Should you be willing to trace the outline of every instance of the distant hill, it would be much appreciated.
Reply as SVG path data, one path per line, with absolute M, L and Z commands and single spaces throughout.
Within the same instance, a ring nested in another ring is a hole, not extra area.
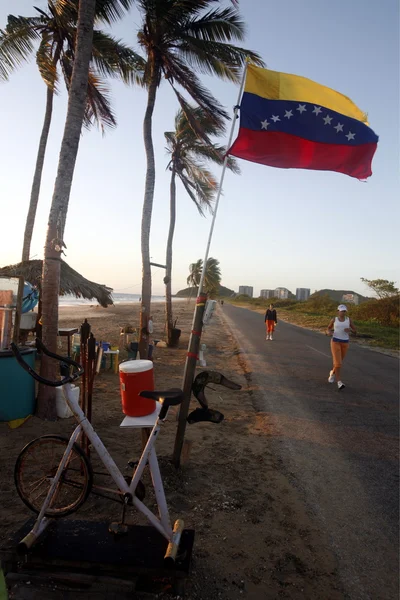
M 198 288 L 196 287 L 189 287 L 178 291 L 175 295 L 175 297 L 180 297 L 184 298 L 189 297 L 196 297 Z M 232 290 L 221 285 L 220 285 L 219 289 L 219 293 L 218 296 L 221 297 L 230 297 L 235 295 L 235 294 L 234 290 Z
M 358 296 L 359 302 L 360 304 L 369 300 L 371 300 L 371 298 L 363 296 L 356 292 L 349 290 L 341 290 L 323 289 L 317 291 L 309 297 L 311 298 L 316 296 L 320 296 L 327 295 L 334 301 L 339 303 L 343 301 L 342 300 L 343 295 L 348 294 L 352 294 Z

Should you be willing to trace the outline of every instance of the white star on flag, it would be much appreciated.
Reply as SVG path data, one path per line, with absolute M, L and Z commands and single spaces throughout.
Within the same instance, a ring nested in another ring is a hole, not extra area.
M 336 128 L 337 133 L 342 132 L 343 132 L 343 127 L 344 125 L 339 122 L 334 128 L 335 130 Z
M 307 110 L 305 104 L 299 104 L 298 108 L 295 110 L 298 110 L 300 113 L 301 114 Z
M 314 110 L 312 111 L 317 117 L 318 115 L 318 114 L 322 112 L 322 108 L 320 107 L 314 106 Z
M 293 114 L 292 110 L 287 111 L 286 109 L 284 117 L 290 119 L 293 115 Z
M 334 119 L 332 118 L 328 115 L 323 119 L 325 125 L 329 124 L 330 125 L 332 120 Z
M 345 136 L 348 140 L 349 141 L 354 140 L 356 134 L 351 132 L 350 132 Z
M 261 122 L 261 129 L 263 129 L 267 130 L 267 129 L 270 124 L 267 120 L 265 120 Z
M 278 116 L 273 115 L 271 118 L 274 122 L 275 124 L 278 121 L 280 121 L 280 117 Z

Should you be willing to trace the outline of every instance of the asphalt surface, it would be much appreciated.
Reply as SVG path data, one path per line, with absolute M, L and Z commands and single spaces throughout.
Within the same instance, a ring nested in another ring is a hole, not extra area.
M 309 513 L 327 538 L 336 557 L 339 575 L 347 596 L 352 599 L 390 600 L 399 598 L 399 531 L 398 527 L 399 505 L 399 363 L 397 359 L 351 343 L 342 371 L 342 379 L 347 387 L 339 392 L 336 384 L 329 384 L 327 380 L 332 365 L 328 336 L 279 321 L 273 341 L 266 341 L 263 314 L 225 304 L 220 311 L 236 337 L 251 374 L 251 383 L 257 387 L 254 396 L 255 409 L 268 415 L 271 434 L 269 441 L 281 459 L 282 469 L 301 494 Z

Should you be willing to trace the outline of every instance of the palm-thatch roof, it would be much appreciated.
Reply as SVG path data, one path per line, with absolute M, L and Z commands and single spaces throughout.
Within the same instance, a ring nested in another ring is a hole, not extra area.
M 104 307 L 113 304 L 112 295 L 112 288 L 92 282 L 85 278 L 69 266 L 65 261 L 61 260 L 60 285 L 59 296 L 68 295 L 73 295 L 78 298 L 91 299 L 96 299 L 99 304 Z M 22 262 L 0 268 L 0 276 L 6 276 L 10 277 L 17 276 L 22 276 L 24 280 L 38 287 L 39 291 L 41 290 L 43 260 L 36 259 Z

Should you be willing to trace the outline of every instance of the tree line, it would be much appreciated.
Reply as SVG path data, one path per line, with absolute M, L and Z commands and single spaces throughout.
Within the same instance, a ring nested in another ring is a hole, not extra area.
M 159 87 L 164 81 L 171 86 L 178 104 L 174 130 L 165 133 L 169 157 L 168 167 L 171 171 L 169 232 L 166 253 L 166 272 L 167 322 L 169 332 L 172 324 L 171 290 L 172 250 L 176 210 L 176 181 L 177 177 L 201 214 L 212 209 L 212 203 L 218 187 L 216 180 L 208 168 L 208 163 L 222 164 L 226 149 L 212 139 L 223 134 L 229 115 L 221 104 L 203 84 L 198 74 L 212 75 L 226 81 L 238 83 L 247 58 L 260 67 L 265 65 L 257 53 L 236 44 L 244 39 L 246 29 L 235 0 L 228 6 L 214 0 L 48 0 L 46 10 L 33 8 L 33 16 L 28 17 L 9 15 L 5 28 L 0 31 L 0 79 L 7 80 L 15 69 L 34 54 L 40 75 L 46 87 L 45 115 L 38 150 L 23 244 L 22 261 L 28 260 L 53 109 L 54 97 L 63 80 L 68 92 L 68 106 L 46 236 L 42 278 L 42 332 L 44 344 L 52 351 L 56 351 L 61 256 L 65 247 L 64 233 L 73 177 L 82 127 L 90 127 L 96 123 L 104 130 L 117 124 L 108 96 L 106 78 L 121 78 L 126 84 L 143 86 L 147 92 L 147 101 L 143 121 L 143 138 L 147 162 L 141 226 L 142 280 L 140 339 L 141 356 L 147 356 L 151 292 L 151 271 L 149 243 L 156 176 L 152 122 Z M 141 16 L 136 35 L 139 53 L 100 29 L 125 17 L 134 5 Z M 54 390 L 44 387 L 39 390 L 38 415 L 47 418 L 55 418 Z M 49 379 L 56 378 L 56 364 L 42 358 L 41 375 Z M 234 173 L 239 171 L 233 158 L 227 165 Z

